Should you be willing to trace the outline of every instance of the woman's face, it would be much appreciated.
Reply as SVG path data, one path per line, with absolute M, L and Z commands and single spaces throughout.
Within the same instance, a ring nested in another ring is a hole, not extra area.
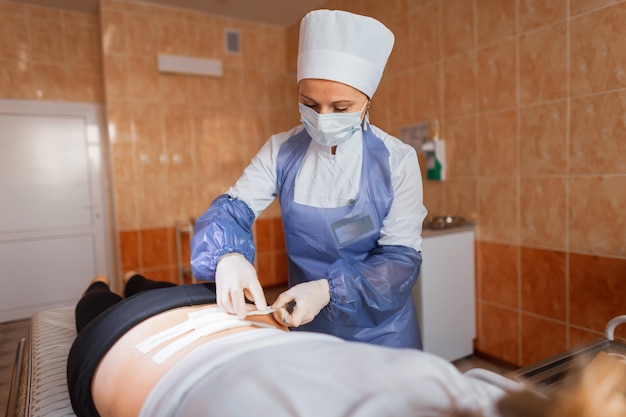
M 362 110 L 366 107 L 366 103 L 369 99 L 365 94 L 354 88 L 345 84 L 333 81 L 320 79 L 302 79 L 299 83 L 298 87 L 299 95 L 299 101 L 304 105 L 313 109 L 319 114 L 334 113 L 347 113 L 358 112 Z M 363 118 L 366 113 L 364 110 L 361 117 Z

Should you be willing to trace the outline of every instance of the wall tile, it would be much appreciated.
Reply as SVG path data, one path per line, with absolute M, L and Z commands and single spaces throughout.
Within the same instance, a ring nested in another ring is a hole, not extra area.
M 170 15 L 173 15 L 173 10 L 171 10 L 165 15 L 162 14 L 158 20 L 158 49 L 159 53 L 163 53 L 177 55 L 189 56 L 189 45 L 186 40 L 190 38 L 189 28 L 185 19 L 174 16 L 170 18 Z
M 494 45 L 479 49 L 477 53 L 478 71 L 478 103 L 480 111 L 495 110 L 513 106 L 517 104 L 517 78 L 512 74 L 515 74 L 517 65 L 516 56 L 515 40 L 511 40 L 498 43 Z
M 139 226 L 139 222 L 137 202 L 137 196 L 135 187 L 131 186 L 116 186 L 114 191 L 117 220 L 116 226 L 119 231 L 136 230 Z
M 132 185 L 136 180 L 136 170 L 135 166 L 136 162 L 134 157 L 134 147 L 131 143 L 117 142 L 110 143 L 109 155 L 111 163 L 113 177 L 114 181 L 117 186 L 128 185 Z
M 525 311 L 562 321 L 566 320 L 567 307 L 566 256 L 564 252 L 549 251 L 522 247 L 520 255 L 521 277 L 521 308 Z M 534 340 L 524 337 L 523 340 Z
M 479 297 L 484 300 L 512 307 L 518 307 L 518 296 L 519 292 L 518 277 L 518 248 L 514 246 L 481 242 L 479 251 L 480 273 L 480 288 L 481 292 Z
M 221 103 L 229 108 L 233 106 L 239 106 L 243 104 L 245 100 L 244 81 L 244 70 L 233 67 L 231 68 L 225 68 L 222 80 L 223 87 L 220 92 L 223 95 L 219 98 Z
M 560 102 L 520 109 L 519 117 L 520 127 L 520 175 L 525 176 L 560 174 L 566 174 L 568 165 L 567 138 L 567 123 L 568 119 L 566 102 Z
M 399 75 L 391 77 L 391 88 L 389 92 L 389 100 L 397 104 L 390 116 L 390 122 L 396 126 L 405 126 L 416 122 L 414 113 L 413 96 L 410 92 L 415 91 L 419 88 L 414 86 L 415 80 L 415 75 L 412 73 L 404 72 Z
M 408 11 L 409 3 L 414 0 L 392 0 L 385 2 L 381 2 L 377 0 L 362 0 L 359 2 L 363 3 L 362 13 L 369 13 L 383 20 L 387 20 L 391 21 L 399 19 L 405 16 L 407 9 Z
M 254 27 L 243 31 L 240 38 L 242 50 L 243 64 L 244 68 L 250 70 L 265 71 L 268 66 L 268 50 L 272 49 L 269 44 L 266 34 L 266 30 L 264 28 Z
M 463 117 L 463 118 L 445 119 L 441 125 L 442 129 L 442 137 L 446 142 L 446 146 L 447 172 L 450 178 L 472 176 L 478 175 L 478 152 L 476 117 Z
M 191 117 L 189 107 L 187 103 L 176 104 L 165 102 L 160 105 L 160 117 L 166 146 L 168 147 L 179 145 L 180 147 L 185 146 L 190 149 L 191 139 Z
M 83 102 L 100 103 L 104 101 L 103 81 L 101 72 L 97 70 L 74 67 L 70 67 L 65 69 L 66 77 L 66 86 L 64 90 L 63 97 L 66 101 Z
M 571 16 L 575 16 L 582 13 L 608 6 L 609 6 L 620 2 L 624 0 L 570 0 L 570 10 Z
M 218 49 L 223 48 L 220 37 L 221 33 L 218 34 L 216 23 L 218 17 L 201 13 L 191 14 L 188 19 L 188 27 L 189 33 L 188 46 L 190 55 L 195 57 L 214 58 L 218 57 Z
M 129 107 L 131 122 L 131 137 L 133 142 L 146 144 L 147 145 L 161 143 L 162 139 L 161 114 L 161 108 L 157 101 L 152 102 L 146 101 L 141 102 L 132 100 L 132 97 L 129 97 Z
M 150 57 L 154 59 L 156 54 L 166 52 L 159 50 L 159 22 L 151 15 L 133 14 L 130 13 L 125 15 L 125 21 L 124 33 L 126 40 L 127 49 L 130 54 L 140 56 Z
M 521 359 L 521 365 L 526 366 L 548 358 L 563 352 L 567 349 L 567 330 L 564 324 L 554 322 L 523 314 L 522 317 L 522 336 Z
M 267 82 L 266 71 L 261 71 L 250 69 L 243 72 L 243 88 L 246 93 L 246 98 L 245 100 L 246 104 L 252 104 L 256 107 L 260 107 L 267 106 L 268 102 L 267 87 Z
M 254 225 L 255 244 L 259 253 L 271 251 L 273 248 L 273 229 L 272 225 L 271 220 L 265 219 L 258 219 Z
M 499 40 L 516 34 L 516 2 L 512 1 L 476 0 L 477 22 L 476 26 L 477 30 L 477 36 L 479 45 Z
M 162 267 L 140 268 L 138 272 L 152 280 L 158 281 L 162 281 L 174 283 L 178 283 L 178 279 L 177 277 L 175 268 L 168 266 L 164 266 Z
M 478 185 L 478 191 L 479 225 L 477 230 L 478 240 L 490 240 L 504 242 L 514 244 L 518 243 L 519 237 L 518 206 L 518 187 L 517 180 L 508 178 L 479 178 Z
M 127 76 L 128 80 L 127 86 L 130 89 L 123 94 L 132 97 L 140 97 L 144 100 L 159 100 L 159 77 L 155 63 L 154 57 L 147 58 L 131 57 L 127 60 L 128 66 L 128 72 Z
M 515 175 L 518 171 L 518 162 L 517 111 L 506 111 L 504 112 L 486 114 L 478 118 L 478 167 L 480 175 Z
M 567 95 L 567 27 L 565 23 L 550 26 L 522 35 L 519 41 L 520 100 L 521 104 L 529 104 L 562 98 Z
M 439 1 L 437 0 L 411 0 L 413 1 L 409 1 L 409 10 L 418 10 L 424 7 L 430 6 L 431 4 L 436 3 Z
M 128 61 L 124 56 L 111 54 L 105 56 L 104 64 L 105 92 L 107 100 L 125 99 L 128 91 L 129 83 L 129 66 Z
M 143 141 L 134 146 L 134 160 L 137 182 L 144 184 L 155 185 L 164 185 L 167 178 L 167 165 L 169 160 L 166 148 L 158 141 L 152 143 Z
M 123 53 L 127 51 L 126 18 L 124 14 L 118 11 L 109 10 L 108 8 L 101 8 L 102 34 L 102 42 L 103 52 L 106 54 L 119 53 Z
M 288 258 L 286 252 L 282 251 L 274 253 L 275 275 L 275 280 L 276 284 L 288 284 Z
M 30 51 L 31 47 L 28 41 L 27 20 L 24 15 L 17 15 L 0 13 L 0 59 L 6 59 L 17 60 L 23 58 L 24 55 L 31 55 Z
M 33 88 L 36 99 L 57 100 L 61 100 L 65 97 L 65 93 L 67 86 L 67 73 L 64 65 L 43 63 L 34 63 L 32 67 L 33 71 Z
M 139 233 L 136 231 L 128 231 L 118 233 L 121 261 L 121 267 L 123 271 L 135 270 L 139 268 L 140 262 Z
M 189 100 L 198 105 L 203 105 L 221 103 L 222 92 L 224 88 L 221 78 L 209 77 L 191 77 L 188 79 L 189 87 Z
M 519 18 L 521 31 L 527 31 L 556 22 L 564 20 L 567 16 L 567 12 L 568 0 L 519 0 Z
M 466 221 L 474 223 L 478 217 L 477 196 L 477 187 L 475 179 L 451 179 L 445 182 L 445 205 L 446 203 L 445 213 L 463 217 Z
M 570 256 L 570 319 L 572 324 L 588 329 L 602 332 L 609 321 L 614 317 L 624 313 L 623 309 L 626 304 L 626 259 L 607 258 L 573 253 Z
M 191 210 L 189 202 L 193 200 L 193 188 L 189 185 L 181 184 L 179 185 L 170 185 L 167 190 L 168 204 L 166 219 L 169 220 L 169 224 L 175 225 L 178 222 L 185 222 L 195 215 Z
M 626 18 L 626 3 L 622 3 L 585 15 L 572 19 L 570 32 L 571 40 L 571 83 L 572 95 L 578 95 L 626 87 L 626 74 L 624 70 L 626 63 L 626 43 L 624 39 L 626 35 L 626 26 L 624 22 Z
M 140 240 L 140 260 L 142 268 L 148 268 L 167 265 L 175 262 L 174 249 L 174 236 L 172 228 L 160 228 L 156 229 L 143 229 L 139 232 Z
M 443 50 L 444 56 L 448 56 L 464 52 L 475 47 L 474 42 L 474 1 L 441 0 L 442 20 L 442 28 L 446 28 L 443 32 Z
M 425 173 L 421 176 L 424 178 L 423 188 L 424 204 L 427 209 L 429 217 L 446 213 L 445 194 L 444 195 L 445 186 L 446 185 L 439 181 L 426 180 Z M 425 163 L 420 162 L 420 167 L 425 167 Z
M 29 25 L 30 49 L 33 61 L 54 64 L 61 64 L 67 61 L 65 54 L 62 36 L 52 36 L 49 34 L 62 34 L 61 11 L 57 9 L 38 7 L 30 7 L 27 12 Z
M 269 253 L 258 253 L 255 259 L 256 268 L 257 274 L 259 281 L 263 287 L 269 286 L 274 284 L 274 258 L 273 254 L 268 252 Z
M 569 246 L 571 250 L 589 253 L 611 256 L 626 257 L 626 218 L 623 214 L 626 203 L 626 176 L 606 176 L 604 177 L 578 177 L 570 179 L 570 221 Z
M 0 96 L 4 98 L 9 98 L 32 99 L 37 98 L 35 94 L 33 83 L 33 76 L 31 66 L 27 63 L 16 61 L 0 60 Z M 2 45 L 0 45 L 0 50 L 2 50 Z
M 566 250 L 567 240 L 567 181 L 563 178 L 539 178 L 535 179 L 520 179 L 520 239 L 522 244 L 541 247 L 547 247 Z
M 116 101 L 112 100 L 108 102 L 107 111 L 107 118 L 106 123 L 108 140 L 110 144 L 122 144 L 120 143 L 129 144 L 134 142 L 133 128 L 132 124 L 130 106 L 128 102 L 124 100 Z
M 476 74 L 475 53 L 467 53 L 443 60 L 443 86 L 444 116 L 447 118 L 458 116 L 471 115 L 476 111 Z
M 266 66 L 267 70 L 281 74 L 287 72 L 287 56 L 286 43 L 284 42 L 285 32 L 281 29 L 268 27 L 266 30 L 267 45 L 266 52 L 267 57 Z
M 272 217 L 270 221 L 271 221 L 272 233 L 272 247 L 277 251 L 286 251 L 286 245 L 285 243 L 282 219 L 279 217 Z
M 623 156 L 626 152 L 626 131 L 624 127 L 624 119 L 626 115 L 626 91 L 621 91 L 572 100 L 571 105 L 571 123 L 570 169 L 572 174 L 626 174 L 626 160 Z
M 196 106 L 192 111 L 192 126 L 194 141 L 194 153 L 195 177 L 206 181 L 215 181 L 219 176 L 219 166 L 215 160 L 216 149 L 214 141 L 217 141 L 217 135 L 220 117 L 220 109 L 217 107 L 203 106 L 204 107 Z
M 438 13 L 439 9 L 439 2 L 433 2 L 418 10 L 409 16 L 408 26 L 410 39 L 411 50 L 410 55 L 412 59 L 411 64 L 411 68 L 418 68 L 424 65 L 430 65 L 440 59 L 440 37 Z
M 25 16 L 26 12 L 26 6 L 22 3 L 11 1 L 6 1 L 2 0 L 4 1 L 0 1 L 0 15 L 10 16 L 9 15 L 14 17 Z
M 189 143 L 176 143 L 172 144 L 168 144 L 168 153 L 167 180 L 169 184 L 175 184 L 180 185 L 185 184 L 189 184 L 194 180 L 195 166 L 196 161 L 195 161 L 192 148 Z
M 164 224 L 172 224 L 164 220 L 164 213 L 167 213 L 168 207 L 168 192 L 161 184 L 157 184 L 148 186 L 138 186 L 136 190 L 137 195 L 136 197 L 139 223 L 140 229 L 151 228 Z
M 437 119 L 440 117 L 440 87 L 439 76 L 440 68 L 439 64 L 420 66 L 413 72 L 409 74 L 409 88 L 407 97 L 407 90 L 403 93 L 399 92 L 398 96 L 399 101 L 398 106 L 406 105 L 411 109 L 413 122 L 426 121 Z M 411 99 L 413 100 L 412 107 L 411 106 Z
M 482 324 L 480 330 L 478 344 L 479 351 L 506 361 L 514 365 L 520 365 L 519 334 L 519 317 L 517 313 L 507 309 L 484 303 L 479 305 Z
M 586 344 L 590 343 L 594 343 L 599 341 L 605 339 L 603 332 L 595 332 L 591 331 L 570 326 L 568 330 L 569 334 L 569 342 L 568 349 L 579 347 Z
M 102 53 L 100 45 L 100 30 L 97 18 L 81 13 L 63 12 L 63 18 L 64 30 L 65 34 L 64 41 L 65 54 L 71 66 L 86 67 L 95 71 L 101 72 L 102 58 Z

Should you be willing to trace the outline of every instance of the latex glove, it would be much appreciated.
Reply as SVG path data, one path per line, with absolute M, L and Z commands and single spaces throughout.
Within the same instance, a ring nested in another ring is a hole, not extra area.
M 279 295 L 272 306 L 275 309 L 274 314 L 274 318 L 279 322 L 285 323 L 288 327 L 296 327 L 311 322 L 317 315 L 330 301 L 330 293 L 328 279 L 321 279 L 314 281 L 306 282 L 298 284 Z M 290 314 L 288 307 L 291 302 L 296 302 Z
M 252 301 L 258 310 L 267 309 L 267 302 L 263 290 L 257 277 L 256 271 L 254 267 L 242 254 L 236 253 L 231 253 L 223 256 L 219 259 L 216 270 L 216 278 L 215 280 L 218 306 L 228 313 L 235 314 L 240 318 L 245 318 L 247 312 L 245 299 Z

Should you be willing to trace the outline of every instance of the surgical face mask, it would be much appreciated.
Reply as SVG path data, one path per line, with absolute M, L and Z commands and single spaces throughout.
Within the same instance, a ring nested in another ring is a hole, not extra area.
M 356 132 L 361 128 L 362 119 L 361 114 L 367 105 L 367 101 L 359 112 L 345 113 L 335 113 L 319 114 L 313 109 L 300 103 L 299 106 L 301 116 L 301 120 L 306 130 L 313 140 L 321 145 L 331 147 L 339 145 L 345 142 Z

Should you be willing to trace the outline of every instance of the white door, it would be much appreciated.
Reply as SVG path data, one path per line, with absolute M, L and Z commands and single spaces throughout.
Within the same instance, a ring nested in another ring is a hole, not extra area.
M 91 278 L 98 274 L 110 275 L 111 270 L 110 241 L 108 231 L 101 145 L 100 106 L 90 104 L 47 102 L 0 99 L 0 322 L 30 317 L 37 311 L 75 303 Z

